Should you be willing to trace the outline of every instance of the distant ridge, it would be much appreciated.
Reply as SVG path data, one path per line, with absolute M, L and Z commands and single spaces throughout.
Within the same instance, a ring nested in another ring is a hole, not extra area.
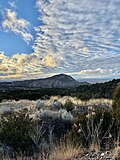
M 79 82 L 77 81 L 72 77 L 68 75 L 64 74 L 58 74 L 60 75 L 55 75 L 51 77 L 40 79 L 26 80 L 22 81 L 8 82 L 0 82 L 0 90 L 7 90 L 24 89 L 31 89 L 48 88 L 70 88 L 79 87 L 81 85 L 87 85 L 90 83 L 84 82 Z
M 102 83 L 98 83 L 84 86 L 80 86 L 76 89 L 76 93 L 77 92 L 81 94 L 86 93 L 84 94 L 89 95 L 89 97 L 94 98 L 112 98 L 113 94 L 114 91 L 117 85 L 120 85 L 120 79 L 113 79 L 113 80 L 106 82 Z

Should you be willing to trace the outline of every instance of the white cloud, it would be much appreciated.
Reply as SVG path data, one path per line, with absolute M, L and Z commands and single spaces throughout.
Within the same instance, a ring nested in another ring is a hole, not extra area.
M 53 68 L 57 66 L 57 63 L 54 57 L 51 56 L 53 55 L 49 55 L 45 56 L 42 60 L 42 63 L 46 65 L 45 66 Z
M 5 55 L 2 51 L 0 54 L 0 77 L 1 79 L 12 78 L 12 79 L 17 78 L 26 79 L 30 78 L 34 78 L 45 77 L 45 71 L 47 76 L 47 74 L 46 70 L 52 69 L 57 66 L 57 59 L 53 59 L 55 58 L 51 55 L 47 55 L 42 59 L 40 59 L 39 55 L 37 55 L 33 53 L 29 55 L 25 54 L 14 54 L 14 55 L 10 57 L 6 56 Z
M 86 0 L 52 0 L 44 1 L 46 0 L 37 0 L 36 4 L 39 12 L 43 16 L 40 16 L 40 20 L 45 24 L 36 28 L 37 34 L 34 47 L 33 48 L 35 53 L 47 54 L 50 53 L 56 57 L 61 58 L 58 67 L 52 72 L 72 72 L 70 73 L 80 71 L 82 76 L 86 70 L 86 75 L 90 76 L 107 76 L 108 73 L 103 71 L 108 70 L 113 70 L 108 76 L 112 75 L 117 77 L 120 70 L 120 55 L 119 53 L 120 49 L 119 45 L 120 41 L 119 37 L 120 33 L 119 27 L 120 25 L 119 17 L 120 19 L 120 9 L 119 11 L 120 4 L 117 0 L 108 2 L 103 0 L 99 1 L 93 0 L 90 1 Z M 101 68 L 101 72 L 98 72 L 98 68 Z M 114 68 L 119 71 L 117 73 Z M 92 72 L 87 72 L 87 71 L 91 71 Z M 103 72 L 106 74 L 103 75 Z
M 7 57 L 3 54 L 0 55 L 4 58 L 2 65 L 1 73 L 6 73 L 6 76 L 10 76 L 17 75 L 24 77 L 35 77 L 39 76 L 40 77 L 50 75 L 57 73 L 68 73 L 72 75 L 78 74 L 82 77 L 97 77 L 101 78 L 107 77 L 111 77 L 115 78 L 120 76 L 120 28 L 120 9 L 120 4 L 118 0 L 107 1 L 103 0 L 98 1 L 94 0 L 53 0 L 36 0 L 37 9 L 40 13 L 39 19 L 41 25 L 35 28 L 36 33 L 36 37 L 34 43 L 32 47 L 34 51 L 31 55 L 23 54 L 16 54 L 11 57 Z M 7 10 L 6 18 L 3 22 L 3 26 L 6 30 L 10 30 L 17 34 L 21 35 L 28 43 L 32 38 L 29 32 L 29 23 L 22 19 L 18 19 L 16 14 L 10 10 Z
M 25 41 L 28 43 L 29 42 L 33 39 L 33 37 L 29 32 L 30 23 L 24 19 L 22 18 L 18 19 L 17 16 L 16 12 L 11 11 L 13 10 L 7 9 L 6 12 L 5 17 L 2 23 L 2 26 L 5 31 L 11 31 L 15 33 L 16 34 L 20 35 L 24 40 Z

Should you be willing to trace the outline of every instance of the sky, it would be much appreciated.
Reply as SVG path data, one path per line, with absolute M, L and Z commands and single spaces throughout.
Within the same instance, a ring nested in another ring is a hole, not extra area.
M 120 78 L 120 8 L 120 0 L 48 0 L 0 0 L 0 81 L 19 80 L 41 78 L 63 73 L 70 75 L 78 79 L 87 78 Z

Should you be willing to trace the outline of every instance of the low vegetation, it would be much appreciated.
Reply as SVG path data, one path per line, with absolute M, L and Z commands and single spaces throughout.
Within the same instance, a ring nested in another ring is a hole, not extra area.
M 57 88 L 42 89 L 22 90 L 0 90 L 0 102 L 5 99 L 10 100 L 17 100 L 15 101 L 22 99 L 36 100 L 39 99 L 48 99 L 52 96 L 57 96 L 55 95 L 64 96 L 69 96 L 76 97 L 82 100 L 86 100 L 96 98 L 105 98 L 110 99 L 112 98 L 112 94 L 118 83 L 120 83 L 120 79 L 113 80 L 108 82 L 103 83 L 99 83 L 86 85 L 82 85 L 78 87 L 74 88 L 63 88 L 65 89 Z
M 113 100 L 103 99 L 94 99 L 90 100 L 86 97 L 84 101 L 74 97 L 64 96 L 66 97 L 55 96 L 48 99 L 44 100 L 31 101 L 32 105 L 31 107 L 26 107 L 22 104 L 21 107 L 17 107 L 20 102 L 13 101 L 17 104 L 15 109 L 14 108 L 10 110 L 12 102 L 7 109 L 8 103 L 6 105 L 6 111 L 4 107 L 0 106 L 1 110 L 0 119 L 0 156 L 3 160 L 12 159 L 25 159 L 52 160 L 73 160 L 77 157 L 81 157 L 87 152 L 112 151 L 112 157 L 118 159 L 120 155 L 120 86 L 118 85 L 113 94 Z M 2 105 L 7 102 L 3 102 Z

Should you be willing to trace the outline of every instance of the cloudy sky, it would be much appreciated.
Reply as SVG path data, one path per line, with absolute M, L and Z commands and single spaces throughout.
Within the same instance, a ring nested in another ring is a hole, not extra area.
M 120 0 L 0 0 L 0 80 L 11 80 L 26 79 L 46 77 L 56 74 L 62 73 L 66 73 L 76 78 L 120 78 Z

